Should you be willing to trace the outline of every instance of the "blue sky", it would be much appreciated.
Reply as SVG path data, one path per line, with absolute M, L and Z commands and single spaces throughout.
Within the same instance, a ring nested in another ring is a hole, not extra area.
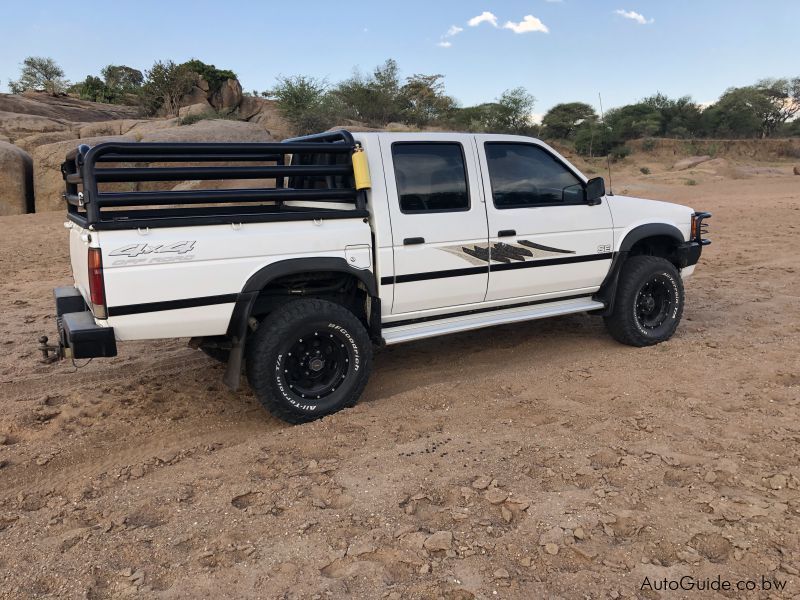
M 390 57 L 397 59 L 404 74 L 443 73 L 448 92 L 465 105 L 491 100 L 510 87 L 525 86 L 537 99 L 535 112 L 541 113 L 561 101 L 584 101 L 596 105 L 598 91 L 602 92 L 605 107 L 618 106 L 660 91 L 672 96 L 690 95 L 698 102 L 714 101 L 728 86 L 746 85 L 764 77 L 800 76 L 800 0 L 517 0 L 497 1 L 405 0 L 401 2 L 357 1 L 235 2 L 170 0 L 122 2 L 84 0 L 72 4 L 61 1 L 9 2 L 2 9 L 2 34 L 0 38 L 0 90 L 7 91 L 6 81 L 17 76 L 20 62 L 28 55 L 54 56 L 71 80 L 79 80 L 112 62 L 145 69 L 158 59 L 185 60 L 194 57 L 237 72 L 245 90 L 270 88 L 278 75 L 309 74 L 334 82 L 350 75 L 355 67 L 368 70 Z M 470 20 L 486 13 L 477 25 L 469 26 Z

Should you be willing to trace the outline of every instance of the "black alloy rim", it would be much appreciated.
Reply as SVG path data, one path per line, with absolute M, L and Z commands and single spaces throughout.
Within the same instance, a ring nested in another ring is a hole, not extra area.
M 635 305 L 635 316 L 640 326 L 648 330 L 658 329 L 665 322 L 673 306 L 673 300 L 672 287 L 667 280 L 661 276 L 656 276 L 645 283 L 637 293 Z
M 291 345 L 284 362 L 284 376 L 292 392 L 302 398 L 312 400 L 322 399 L 336 391 L 346 378 L 349 370 L 349 357 L 344 340 L 327 331 L 315 330 L 301 336 Z

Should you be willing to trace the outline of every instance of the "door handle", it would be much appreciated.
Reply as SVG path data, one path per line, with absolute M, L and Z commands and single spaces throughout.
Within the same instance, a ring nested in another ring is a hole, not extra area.
M 500 230 L 498 233 L 498 237 L 509 237 L 516 236 L 516 230 L 510 229 L 508 230 Z
M 424 237 L 413 237 L 409 238 L 405 238 L 402 243 L 405 245 L 413 245 L 422 244 L 426 243 Z

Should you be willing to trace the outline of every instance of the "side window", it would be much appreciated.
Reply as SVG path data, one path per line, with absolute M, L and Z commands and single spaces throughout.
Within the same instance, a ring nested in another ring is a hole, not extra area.
M 464 155 L 461 143 L 407 143 L 397 142 L 392 145 L 392 153 L 400 207 L 402 213 L 420 213 L 461 211 L 468 210 L 470 206 Z
M 564 165 L 544 149 L 532 144 L 510 143 L 486 143 L 485 148 L 494 204 L 497 209 L 520 208 L 547 205 L 574 204 L 584 202 L 585 194 L 582 182 Z

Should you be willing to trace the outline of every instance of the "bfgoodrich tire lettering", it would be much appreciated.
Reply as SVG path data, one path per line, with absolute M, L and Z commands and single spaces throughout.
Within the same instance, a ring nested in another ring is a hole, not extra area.
M 649 256 L 634 256 L 626 261 L 621 274 L 612 314 L 604 319 L 609 332 L 618 342 L 639 347 L 652 345 L 669 339 L 674 333 L 681 319 L 684 303 L 684 292 L 682 280 L 676 267 L 664 258 Z
M 340 305 L 322 299 L 300 299 L 288 303 L 277 309 L 264 320 L 248 342 L 246 367 L 249 382 L 261 403 L 275 416 L 291 423 L 303 423 L 319 418 L 355 404 L 365 387 L 371 367 L 372 351 L 370 339 L 362 323 L 348 310 Z

